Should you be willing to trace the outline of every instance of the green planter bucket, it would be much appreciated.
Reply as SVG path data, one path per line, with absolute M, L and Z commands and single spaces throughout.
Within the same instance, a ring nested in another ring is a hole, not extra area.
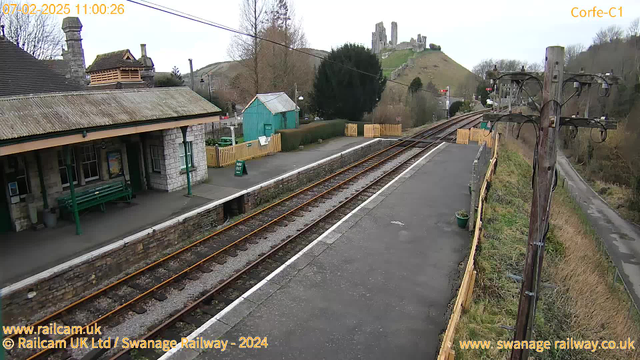
M 461 228 L 466 228 L 469 219 L 468 215 L 467 217 L 461 217 L 456 214 L 456 218 L 458 226 Z

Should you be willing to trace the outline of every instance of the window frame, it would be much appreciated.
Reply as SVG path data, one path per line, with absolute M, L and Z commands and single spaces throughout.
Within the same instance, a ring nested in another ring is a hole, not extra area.
M 66 167 L 63 151 L 61 149 L 57 151 L 58 157 L 58 166 L 61 183 L 63 189 L 70 186 L 70 182 L 62 183 L 62 178 L 60 172 L 60 170 L 64 168 L 68 178 L 68 173 Z M 73 172 L 75 173 L 75 181 L 72 181 L 74 185 L 78 184 L 79 178 L 77 170 L 77 163 L 75 155 L 75 152 L 73 148 L 70 148 L 71 154 Z M 60 166 L 60 162 L 62 162 L 62 166 Z
M 81 152 L 81 161 L 80 166 L 81 164 L 82 171 L 83 176 L 85 176 L 84 171 L 84 164 L 89 164 L 89 174 L 91 171 L 90 164 L 95 162 L 97 174 L 94 176 L 84 178 L 85 182 L 89 181 L 98 180 L 100 179 L 100 163 L 96 148 L 93 144 L 88 144 L 86 145 L 82 145 Z M 90 147 L 93 154 L 94 160 L 85 161 L 85 149 Z
M 179 144 L 180 149 L 179 152 L 180 170 L 186 170 L 185 157 L 185 150 L 184 141 Z M 189 169 L 193 168 L 193 151 L 192 144 L 191 140 L 186 142 L 187 146 L 187 156 L 189 156 Z
M 157 173 L 162 173 L 162 163 L 164 159 L 163 149 L 161 146 L 155 145 L 150 145 L 149 149 L 151 162 L 151 168 L 152 172 Z M 156 160 L 157 162 L 157 169 L 156 166 Z
M 26 196 L 32 192 L 30 181 L 26 156 L 22 155 L 15 156 L 15 181 L 17 188 L 18 194 L 14 196 L 19 196 L 22 202 L 26 197 Z M 23 179 L 26 192 L 21 192 L 20 179 Z

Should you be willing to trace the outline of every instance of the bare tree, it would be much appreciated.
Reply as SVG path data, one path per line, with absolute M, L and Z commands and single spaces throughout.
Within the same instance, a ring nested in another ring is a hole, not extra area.
M 485 79 L 487 71 L 492 70 L 495 63 L 497 62 L 493 59 L 485 59 L 473 67 L 472 72 L 483 79 Z
M 628 28 L 627 29 L 627 37 L 630 38 L 634 36 L 639 36 L 640 34 L 640 18 L 635 18 L 630 24 Z
M 598 45 L 608 42 L 612 43 L 623 38 L 624 31 L 618 26 L 613 25 L 606 28 L 603 28 L 598 31 L 593 39 L 593 44 Z
M 301 25 L 295 19 L 295 12 L 291 4 L 285 0 L 277 0 L 270 12 L 270 22 L 263 32 L 265 38 L 285 46 L 282 46 L 267 42 L 261 47 L 261 58 L 264 59 L 266 71 L 265 77 L 270 91 L 284 91 L 293 96 L 294 84 L 298 84 L 299 89 L 306 91 L 311 89 L 313 73 L 312 64 L 307 56 L 290 49 L 299 49 L 307 46 L 306 37 Z
M 240 30 L 245 33 L 252 35 L 250 36 L 236 35 L 233 39 L 228 50 L 229 56 L 234 60 L 238 61 L 251 72 L 250 80 L 254 93 L 260 93 L 260 61 L 259 56 L 262 43 L 258 38 L 261 34 L 264 28 L 267 17 L 264 0 L 244 0 L 241 5 Z
M 0 0 L 0 8 L 7 11 L 0 10 L 0 25 L 5 25 L 5 34 L 8 39 L 27 52 L 39 59 L 52 59 L 60 56 L 64 42 L 64 35 L 58 22 L 55 16 L 41 13 L 35 14 L 26 14 L 16 11 L 12 12 L 14 5 L 21 9 L 24 4 L 17 2 L 9 2 Z
M 525 69 L 528 73 L 529 72 L 539 73 L 544 71 L 544 67 L 543 63 L 534 62 L 532 63 L 524 63 Z
M 577 43 L 576 44 L 572 44 L 567 46 L 565 49 L 565 66 L 568 66 L 572 61 L 576 59 L 579 54 L 584 51 L 585 51 L 585 47 L 583 44 Z

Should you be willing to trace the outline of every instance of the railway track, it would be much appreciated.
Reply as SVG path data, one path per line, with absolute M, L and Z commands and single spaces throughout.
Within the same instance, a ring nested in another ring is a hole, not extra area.
M 199 240 L 45 317 L 31 326 L 37 326 L 51 323 L 88 328 L 98 325 L 111 329 L 126 321 L 125 316 L 131 311 L 137 314 L 145 314 L 144 301 L 165 301 L 168 287 L 181 290 L 201 276 L 212 272 L 217 265 L 221 265 L 260 243 L 262 239 L 279 227 L 286 227 L 331 198 L 372 171 L 402 156 L 407 157 L 375 180 L 338 204 L 323 215 L 287 236 L 284 241 L 266 251 L 242 270 L 233 274 L 185 308 L 179 311 L 142 338 L 147 339 L 160 337 L 170 339 L 183 337 L 213 316 L 261 280 L 349 212 L 390 181 L 394 174 L 400 172 L 417 160 L 419 155 L 453 133 L 458 128 L 479 121 L 480 116 L 476 113 L 463 115 L 431 127 L 407 139 L 402 139 L 396 143 L 298 191 Z M 56 358 L 65 359 L 72 355 L 67 351 L 44 349 L 39 351 L 9 353 L 12 359 Z M 113 358 L 127 358 L 130 354 L 122 351 Z M 162 355 L 150 352 L 144 355 L 150 359 Z M 409 154 L 415 147 L 424 147 L 416 154 Z M 69 335 L 58 339 L 71 340 L 75 336 Z M 432 142 L 423 141 L 434 136 L 438 137 Z M 102 354 L 98 350 L 94 355 Z

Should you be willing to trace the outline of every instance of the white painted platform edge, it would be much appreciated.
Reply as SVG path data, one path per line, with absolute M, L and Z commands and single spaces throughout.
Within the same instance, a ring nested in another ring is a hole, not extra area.
M 378 196 L 390 186 L 413 168 L 419 164 L 432 153 L 447 143 L 443 142 L 426 154 L 396 177 L 382 188 L 327 230 L 316 239 L 261 281 L 243 294 L 214 317 L 202 325 L 186 337 L 190 340 L 193 340 L 212 325 L 223 317 L 227 313 L 247 298 L 251 294 L 256 291 L 314 246 L 325 237 L 335 230 L 339 226 L 368 203 Z M 157 360 L 167 360 L 182 348 L 181 341 Z
M 257 185 L 248 189 L 243 190 L 224 198 L 207 204 L 181 215 L 133 234 L 122 239 L 51 268 L 43 271 L 37 274 L 0 289 L 0 296 L 8 295 L 16 291 L 65 271 L 68 269 L 95 258 L 107 252 L 123 247 L 132 242 L 155 231 L 157 231 L 173 225 L 228 201 L 271 184 L 282 179 L 289 177 L 307 169 L 317 166 L 323 163 L 378 141 L 395 141 L 398 139 L 389 139 L 377 138 L 367 142 L 348 149 L 342 152 L 325 158 L 313 163 Z

